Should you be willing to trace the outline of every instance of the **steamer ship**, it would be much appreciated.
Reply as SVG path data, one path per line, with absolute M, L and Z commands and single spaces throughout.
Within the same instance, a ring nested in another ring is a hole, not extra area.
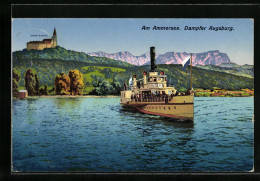
M 191 90 L 188 89 L 185 93 L 178 93 L 174 87 L 167 86 L 167 77 L 163 71 L 160 71 L 160 75 L 157 71 L 157 66 L 155 60 L 155 47 L 150 47 L 151 69 L 148 73 L 143 71 L 143 78 L 139 80 L 136 79 L 136 75 L 132 75 L 132 79 L 128 87 L 125 82 L 124 91 L 121 91 L 121 105 L 127 108 L 131 108 L 142 113 L 161 116 L 179 120 L 182 121 L 193 121 L 194 113 L 193 115 L 194 97 L 194 92 L 191 85 Z M 192 55 L 191 57 L 191 69 L 192 67 Z

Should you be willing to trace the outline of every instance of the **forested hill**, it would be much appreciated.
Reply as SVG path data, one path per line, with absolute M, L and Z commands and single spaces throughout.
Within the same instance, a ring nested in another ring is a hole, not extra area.
M 71 50 L 66 50 L 65 48 L 58 46 L 54 47 L 56 48 L 48 48 L 41 50 L 30 50 L 24 49 L 21 51 L 17 51 L 13 52 L 13 64 L 17 64 L 22 61 L 35 60 L 53 60 L 72 61 L 83 62 L 91 64 L 113 65 L 114 66 L 132 67 L 134 65 L 128 64 L 128 63 L 104 57 L 96 57 L 88 55 L 87 54 L 83 52 L 79 52 Z
M 92 64 L 84 62 L 78 61 L 49 60 L 20 60 L 13 63 L 13 67 L 18 71 L 21 78 L 19 82 L 20 89 L 24 89 L 24 77 L 26 70 L 30 69 L 34 70 L 37 74 L 39 79 L 40 87 L 47 85 L 51 90 L 54 86 L 55 76 L 63 72 L 67 74 L 70 70 L 75 69 L 79 70 L 83 74 L 84 82 L 84 94 L 87 94 L 99 86 L 102 81 L 107 80 L 111 85 L 111 86 L 115 85 L 119 86 L 119 89 L 123 87 L 124 82 L 128 83 L 129 79 L 133 74 L 137 74 L 137 79 L 142 79 L 142 71 L 150 71 L 150 65 L 144 66 L 134 66 L 130 67 L 116 66 L 105 64 Z M 209 89 L 216 87 L 233 90 L 238 90 L 243 88 L 247 88 L 251 89 L 254 88 L 254 82 L 253 78 L 238 76 L 222 72 L 193 67 L 193 88 L 202 88 Z M 179 91 L 183 91 L 190 88 L 190 77 L 189 68 L 188 66 L 184 72 L 181 65 L 158 65 L 158 71 L 164 71 L 168 79 L 168 83 L 175 86 Z
M 234 63 L 229 63 L 227 64 L 223 63 L 218 66 L 212 65 L 207 65 L 201 66 L 203 65 L 197 65 L 197 67 L 204 69 L 217 71 L 222 72 L 224 72 L 236 75 L 248 77 L 253 78 L 254 76 L 254 66 L 252 65 L 238 65 Z

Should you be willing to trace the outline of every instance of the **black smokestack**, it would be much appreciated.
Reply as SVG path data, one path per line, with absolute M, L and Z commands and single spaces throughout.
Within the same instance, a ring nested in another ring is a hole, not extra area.
M 151 64 L 151 68 L 150 72 L 156 72 L 157 67 L 155 59 L 155 47 L 150 47 L 150 52 Z

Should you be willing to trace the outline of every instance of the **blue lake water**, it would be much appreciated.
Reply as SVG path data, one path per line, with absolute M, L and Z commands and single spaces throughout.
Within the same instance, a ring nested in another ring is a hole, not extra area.
M 96 98 L 92 97 L 80 97 L 78 98 L 29 98 L 25 100 L 13 99 L 12 116 L 12 159 L 13 171 L 30 172 L 44 172 L 49 171 L 68 172 L 72 171 L 89 172 L 114 172 L 143 171 L 148 172 L 152 171 L 165 172 L 186 172 L 209 171 L 213 172 L 226 171 L 249 171 L 253 169 L 253 140 L 254 126 L 252 121 L 254 109 L 254 97 L 228 97 L 224 98 L 218 97 L 203 97 L 195 98 L 194 111 L 194 123 L 185 123 L 173 121 L 161 117 L 125 111 L 119 104 L 121 98 L 117 97 Z

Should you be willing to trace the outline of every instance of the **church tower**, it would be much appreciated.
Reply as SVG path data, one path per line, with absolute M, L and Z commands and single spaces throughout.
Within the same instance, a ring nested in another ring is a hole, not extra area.
M 53 36 L 52 37 L 53 43 L 53 47 L 56 47 L 57 45 L 57 38 L 56 29 L 54 28 Z

